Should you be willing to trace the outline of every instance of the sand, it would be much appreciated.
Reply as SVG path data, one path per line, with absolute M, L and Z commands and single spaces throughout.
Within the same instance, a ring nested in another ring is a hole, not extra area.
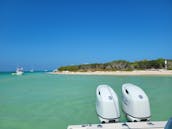
M 86 72 L 72 72 L 66 71 L 58 72 L 60 71 L 55 72 L 51 72 L 51 74 L 60 74 L 75 75 L 172 75 L 172 70 L 166 70 L 160 69 L 162 70 L 142 70 L 126 71 L 100 71 L 90 72 L 92 71 Z

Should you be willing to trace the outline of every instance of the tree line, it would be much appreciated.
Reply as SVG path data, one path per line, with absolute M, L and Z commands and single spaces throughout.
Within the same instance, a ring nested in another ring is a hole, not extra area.
M 78 65 L 62 66 L 58 68 L 58 71 L 71 71 L 75 72 L 78 71 L 82 72 L 91 71 L 128 71 L 139 70 L 156 69 L 164 69 L 165 67 L 165 59 L 161 58 L 154 60 L 143 60 L 132 62 L 131 62 L 124 60 L 117 60 L 105 63 L 101 63 L 85 64 Z M 167 60 L 167 68 L 170 70 L 172 70 L 172 60 Z

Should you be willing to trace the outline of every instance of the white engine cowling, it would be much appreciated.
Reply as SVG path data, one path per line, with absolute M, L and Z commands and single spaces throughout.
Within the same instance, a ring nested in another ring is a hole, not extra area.
M 100 85 L 97 87 L 96 94 L 96 98 L 97 96 L 96 103 L 96 108 L 97 114 L 101 122 L 104 123 L 116 122 L 119 121 L 120 116 L 119 105 L 118 98 L 116 94 L 110 86 L 106 85 Z
M 122 106 L 123 110 L 127 117 L 129 121 L 146 121 L 150 120 L 151 115 L 150 111 L 150 107 L 149 100 L 147 96 L 143 90 L 137 86 L 129 83 L 127 83 L 122 85 Z

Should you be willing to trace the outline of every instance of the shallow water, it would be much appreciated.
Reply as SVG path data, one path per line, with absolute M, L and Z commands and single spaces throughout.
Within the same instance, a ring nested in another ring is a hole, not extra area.
M 99 123 L 96 113 L 95 106 L 96 93 L 95 95 L 96 87 L 100 84 L 107 84 L 111 86 L 116 92 L 118 95 L 118 97 L 121 101 L 121 85 L 124 83 L 129 82 L 137 85 L 141 87 L 147 94 L 150 100 L 152 117 L 151 116 L 151 120 L 166 120 L 172 116 L 172 76 L 98 76 L 76 75 L 52 75 L 44 73 L 27 73 L 22 76 L 12 76 L 11 74 L 7 74 L 1 73 L 0 76 L 0 129 L 62 129 L 66 129 L 68 125 L 73 124 L 95 123 Z M 126 121 L 125 116 L 121 110 L 121 116 L 120 121 Z

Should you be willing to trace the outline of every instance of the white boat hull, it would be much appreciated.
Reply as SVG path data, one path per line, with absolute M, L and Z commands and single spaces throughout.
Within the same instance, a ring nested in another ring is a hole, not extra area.
M 68 126 L 68 128 L 66 129 L 164 129 L 165 125 L 166 125 L 167 121 L 151 121 L 147 122 L 125 122 L 117 123 L 101 124 L 92 124 L 76 125 L 72 125 Z
M 23 75 L 23 72 L 16 72 L 16 75 Z

